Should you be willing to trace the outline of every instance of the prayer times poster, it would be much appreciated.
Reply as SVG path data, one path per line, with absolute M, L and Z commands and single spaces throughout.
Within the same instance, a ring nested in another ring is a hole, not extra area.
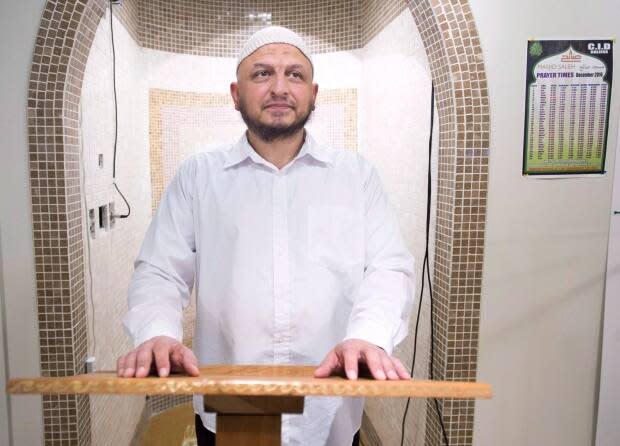
M 612 60 L 613 40 L 533 40 L 528 42 L 527 60 L 525 120 L 523 151 L 523 175 L 598 174 L 604 173 L 613 68 Z

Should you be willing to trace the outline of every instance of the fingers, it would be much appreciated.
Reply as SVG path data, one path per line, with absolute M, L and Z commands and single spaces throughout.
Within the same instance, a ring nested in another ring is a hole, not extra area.
M 340 359 L 340 363 L 344 365 L 348 379 L 357 379 L 358 373 L 358 364 L 360 360 L 365 362 L 373 378 L 379 380 L 387 380 L 410 379 L 409 372 L 398 358 L 390 356 L 381 348 L 374 344 L 358 339 L 351 339 L 343 342 L 337 346 L 334 350 Z M 321 373 L 325 361 L 319 367 Z
M 117 375 L 120 377 L 144 377 L 148 375 L 153 363 L 157 370 L 157 374 L 162 377 L 168 376 L 172 370 L 187 371 L 191 376 L 199 376 L 198 362 L 195 355 L 191 350 L 175 339 L 165 336 L 159 336 L 150 339 L 125 355 L 118 358 L 117 363 Z
M 169 343 L 161 341 L 157 341 L 154 345 L 152 350 L 155 361 L 157 371 L 159 376 L 164 377 L 169 376 L 170 367 L 170 363 L 169 359 L 171 354 L 171 347 Z M 149 366 L 150 369 L 150 363 Z
M 134 376 L 136 365 L 136 350 L 133 350 L 127 354 L 124 358 L 123 377 L 130 377 Z
M 168 376 L 172 370 L 184 371 L 193 376 L 199 376 L 199 371 L 197 358 L 191 350 L 175 339 L 165 336 L 158 336 L 147 341 L 125 355 L 118 358 L 117 363 L 117 375 L 121 377 L 144 377 L 148 375 L 152 364 L 154 364 L 158 375 L 162 377 Z
M 392 357 L 392 361 L 394 364 L 397 374 L 400 379 L 411 379 L 411 376 L 409 372 L 399 359 L 395 357 Z
M 192 350 L 188 348 L 179 342 L 175 342 L 172 349 L 170 356 L 172 370 L 176 372 L 186 372 L 193 376 L 199 376 L 198 362 Z
M 397 371 L 395 370 L 395 366 L 391 357 L 385 353 L 380 356 L 381 360 L 383 369 L 388 380 L 398 380 L 399 378 Z
M 152 344 L 148 343 L 144 343 L 138 347 L 136 355 L 136 365 L 135 376 L 139 378 L 147 376 L 150 370 L 151 365 L 153 358 L 153 353 Z
M 348 379 L 352 380 L 356 380 L 358 376 L 358 363 L 360 355 L 360 350 L 355 346 L 347 346 L 342 347 L 342 353 L 345 370 Z
M 124 373 L 125 363 L 125 356 L 123 355 L 117 359 L 117 376 L 122 377 Z
M 317 378 L 324 378 L 330 376 L 332 372 L 333 372 L 341 367 L 341 365 L 337 355 L 333 349 L 326 356 L 321 363 L 314 372 L 314 376 Z
M 193 376 L 199 376 L 198 362 L 196 357 L 192 351 L 188 348 L 182 345 L 183 350 L 182 357 L 182 361 L 183 369 L 189 374 Z
M 362 352 L 364 357 L 367 365 L 372 375 L 375 379 L 382 380 L 386 380 L 386 373 L 384 370 L 384 363 L 379 352 L 381 350 L 373 346 L 365 348 Z
M 386 378 L 390 380 L 410 379 L 409 373 L 402 363 L 398 358 L 388 355 L 383 349 L 377 349 L 366 352 L 370 355 L 371 361 L 368 363 L 368 355 L 366 355 L 367 362 L 372 374 L 375 379 L 379 379 L 381 380 Z M 377 354 L 378 359 L 377 361 L 374 355 Z

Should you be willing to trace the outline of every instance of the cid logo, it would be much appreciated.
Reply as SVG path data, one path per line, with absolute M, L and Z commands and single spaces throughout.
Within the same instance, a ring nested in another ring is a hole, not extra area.
M 611 43 L 607 42 L 605 43 L 588 43 L 588 47 L 587 45 L 588 50 L 592 53 L 608 53 L 611 49 Z

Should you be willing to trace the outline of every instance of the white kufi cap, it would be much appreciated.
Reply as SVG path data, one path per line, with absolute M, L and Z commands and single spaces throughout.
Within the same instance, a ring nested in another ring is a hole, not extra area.
M 269 26 L 258 31 L 251 36 L 242 47 L 239 54 L 237 62 L 237 69 L 242 61 L 262 46 L 275 43 L 283 43 L 292 45 L 299 49 L 310 62 L 313 67 L 311 55 L 303 39 L 296 33 L 288 28 L 277 26 Z

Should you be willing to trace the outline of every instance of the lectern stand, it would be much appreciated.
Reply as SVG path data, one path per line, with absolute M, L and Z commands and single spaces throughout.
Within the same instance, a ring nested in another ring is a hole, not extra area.
M 408 380 L 380 381 L 365 377 L 352 381 L 340 376 L 325 378 L 313 378 L 314 366 L 215 365 L 200 367 L 200 376 L 174 375 L 168 377 L 120 378 L 113 372 L 100 372 L 84 375 L 54 378 L 27 378 L 10 380 L 6 390 L 13 394 L 129 394 L 160 395 L 204 394 L 205 411 L 217 412 L 217 446 L 280 446 L 281 414 L 302 414 L 305 396 L 380 397 L 445 398 L 465 399 L 470 398 L 490 399 L 492 395 L 490 384 L 467 382 Z

